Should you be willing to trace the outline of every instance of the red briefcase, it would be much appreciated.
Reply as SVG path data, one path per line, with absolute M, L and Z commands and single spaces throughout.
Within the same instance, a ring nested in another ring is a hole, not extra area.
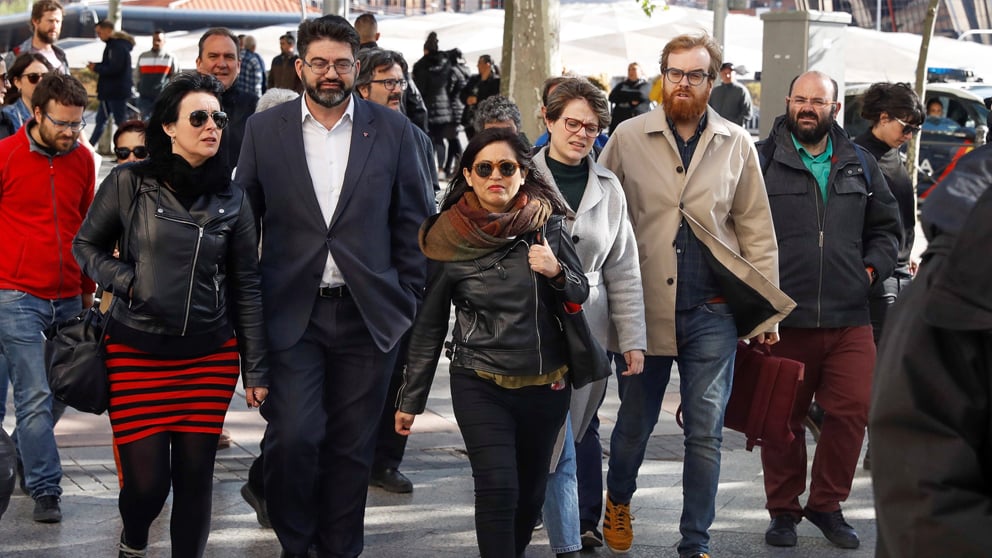
M 741 432 L 747 437 L 746 448 L 750 452 L 755 445 L 764 446 L 784 446 L 796 439 L 789 427 L 789 421 L 795 401 L 797 390 L 804 374 L 804 363 L 772 355 L 769 346 L 764 344 L 750 344 L 739 340 L 735 361 L 733 385 L 724 420 L 725 427 Z M 676 413 L 677 422 L 682 427 L 681 404 Z

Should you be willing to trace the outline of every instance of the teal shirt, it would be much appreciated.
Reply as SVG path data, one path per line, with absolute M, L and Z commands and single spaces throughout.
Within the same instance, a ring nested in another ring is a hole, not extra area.
M 790 134 L 801 160 L 808 170 L 812 173 L 818 184 L 824 203 L 826 203 L 828 190 L 827 186 L 831 168 L 832 150 L 832 139 L 828 137 L 828 141 L 825 151 L 819 155 L 815 156 L 811 155 L 797 140 L 793 134 Z

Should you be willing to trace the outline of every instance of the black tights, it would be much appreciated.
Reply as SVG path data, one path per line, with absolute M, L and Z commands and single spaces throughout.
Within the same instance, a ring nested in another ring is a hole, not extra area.
M 218 435 L 214 434 L 163 432 L 120 446 L 119 450 L 123 484 L 119 497 L 119 507 L 124 525 L 124 538 L 131 548 L 143 548 L 147 546 L 150 526 L 160 513 L 172 487 L 174 494 L 170 530 L 173 557 L 201 557 L 204 552 L 210 526 L 214 461 L 217 447 Z

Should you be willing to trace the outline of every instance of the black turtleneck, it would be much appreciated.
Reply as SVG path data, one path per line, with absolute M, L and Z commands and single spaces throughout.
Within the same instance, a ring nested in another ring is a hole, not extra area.
M 864 148 L 876 159 L 889 187 L 898 204 L 904 231 L 902 244 L 899 251 L 898 262 L 900 266 L 908 264 L 915 237 L 915 193 L 911 179 L 903 164 L 899 149 L 890 147 L 884 142 L 879 139 L 868 129 L 853 141 Z

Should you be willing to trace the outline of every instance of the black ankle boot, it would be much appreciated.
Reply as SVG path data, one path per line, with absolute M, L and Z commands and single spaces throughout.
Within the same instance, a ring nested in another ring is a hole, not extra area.
M 556 553 L 556 558 L 579 558 L 580 555 L 578 551 L 570 551 L 572 552 L 560 553 Z

